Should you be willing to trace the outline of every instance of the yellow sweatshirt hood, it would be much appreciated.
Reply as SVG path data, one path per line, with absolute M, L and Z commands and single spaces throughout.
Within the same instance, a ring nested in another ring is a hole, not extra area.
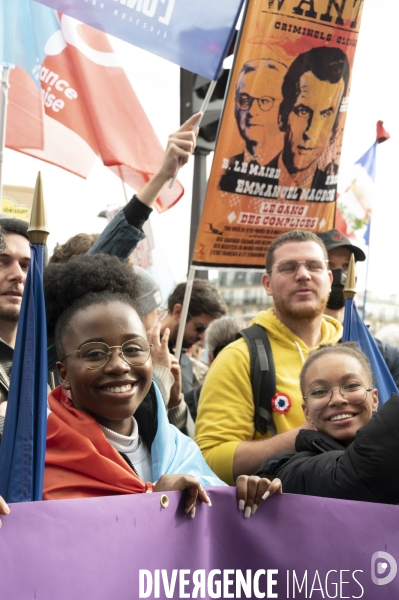
M 324 315 L 321 326 L 321 339 L 319 344 L 314 348 L 310 348 L 305 344 L 303 340 L 296 335 L 277 318 L 272 308 L 265 311 L 259 312 L 255 318 L 251 320 L 250 325 L 258 324 L 265 328 L 272 344 L 272 340 L 278 341 L 280 348 L 298 353 L 300 348 L 303 353 L 305 361 L 310 351 L 321 345 L 338 343 L 342 336 L 343 331 L 340 323 L 335 319 L 329 316 Z
M 302 405 L 302 396 L 299 384 L 299 377 L 302 366 L 314 348 L 310 348 L 296 335 L 277 318 L 273 309 L 260 312 L 249 324 L 258 324 L 265 328 L 271 345 L 275 365 L 276 377 L 276 393 L 272 402 L 273 418 L 277 433 L 284 432 L 302 424 L 304 420 Z M 336 344 L 342 338 L 342 325 L 332 317 L 327 316 L 322 318 L 320 344 Z

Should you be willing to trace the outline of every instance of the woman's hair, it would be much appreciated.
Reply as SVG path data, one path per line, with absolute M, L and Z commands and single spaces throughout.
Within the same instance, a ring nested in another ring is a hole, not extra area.
M 57 244 L 54 249 L 51 257 L 48 263 L 64 263 L 69 261 L 72 256 L 79 255 L 87 253 L 99 236 L 99 234 L 91 234 L 81 233 L 72 237 L 63 244 Z
M 300 385 L 303 397 L 305 394 L 304 386 L 305 382 L 306 374 L 310 366 L 319 358 L 324 355 L 339 354 L 353 357 L 357 359 L 367 374 L 372 385 L 374 385 L 374 378 L 370 362 L 366 355 L 363 352 L 355 342 L 347 342 L 336 345 L 323 345 L 310 354 L 303 366 L 300 376 Z
M 141 294 L 138 279 L 131 268 L 121 262 L 118 258 L 104 254 L 94 254 L 76 256 L 72 257 L 68 262 L 48 265 L 44 272 L 44 289 L 46 305 L 48 336 L 52 338 L 56 335 L 56 344 L 58 357 L 62 351 L 62 347 L 65 330 L 71 318 L 78 310 L 82 310 L 93 304 L 107 304 L 113 301 L 120 301 L 131 306 L 137 311 L 136 299 Z
M 58 360 L 61 360 L 65 354 L 64 347 L 64 342 L 66 334 L 68 330 L 70 321 L 77 312 L 87 309 L 95 305 L 103 304 L 104 305 L 114 302 L 119 302 L 128 305 L 137 311 L 135 303 L 130 297 L 124 294 L 113 293 L 106 291 L 96 293 L 89 293 L 79 298 L 61 314 L 57 321 L 55 329 L 54 337 L 56 352 Z

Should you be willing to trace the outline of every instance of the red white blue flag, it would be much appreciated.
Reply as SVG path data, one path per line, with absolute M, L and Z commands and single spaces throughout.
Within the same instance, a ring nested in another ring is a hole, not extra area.
M 87 177 L 97 157 L 127 184 L 139 191 L 157 170 L 163 158 L 163 149 L 105 33 L 99 31 L 68 16 L 56 13 L 51 9 L 30 0 L 0 0 L 0 8 L 3 43 L 0 47 L 0 63 L 17 66 L 11 70 L 6 135 L 6 146 L 61 167 L 81 177 Z M 165 189 L 158 200 L 157 208 L 162 211 L 173 205 L 184 194 L 181 184 L 177 181 L 171 189 Z

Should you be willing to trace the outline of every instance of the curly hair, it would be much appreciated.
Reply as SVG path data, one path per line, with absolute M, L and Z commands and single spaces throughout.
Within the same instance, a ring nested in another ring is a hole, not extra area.
M 71 256 L 85 254 L 92 246 L 99 236 L 99 234 L 91 234 L 81 233 L 72 237 L 63 244 L 57 244 L 53 251 L 53 255 L 49 258 L 49 263 L 64 263 L 70 260 Z
M 105 292 L 112 296 L 117 294 L 130 298 L 132 305 L 137 310 L 135 302 L 141 292 L 138 280 L 131 268 L 123 263 L 116 257 L 103 254 L 97 254 L 89 255 L 85 254 L 72 257 L 68 262 L 48 265 L 44 272 L 44 290 L 46 306 L 48 334 L 50 338 L 54 337 L 55 329 L 58 321 L 64 311 L 76 303 L 76 301 L 89 294 L 99 294 Z M 69 313 L 69 318 L 73 315 Z
M 300 384 L 302 395 L 305 396 L 305 380 L 308 369 L 313 363 L 316 360 L 322 356 L 336 354 L 355 357 L 361 365 L 373 386 L 375 382 L 374 377 L 369 359 L 355 342 L 348 342 L 335 345 L 322 345 L 310 354 L 303 366 L 300 375 Z
M 95 305 L 103 304 L 103 305 L 115 302 L 125 304 L 133 308 L 137 311 L 137 305 L 131 297 L 125 294 L 114 293 L 107 291 L 96 293 L 89 293 L 77 299 L 69 307 L 64 310 L 58 319 L 55 328 L 54 339 L 56 352 L 58 360 L 61 360 L 65 354 L 64 345 L 65 336 L 68 330 L 69 324 L 73 316 L 79 311 L 84 310 Z

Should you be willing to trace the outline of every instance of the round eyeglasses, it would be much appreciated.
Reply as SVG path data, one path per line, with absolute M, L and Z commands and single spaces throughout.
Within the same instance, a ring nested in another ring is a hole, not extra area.
M 87 369 L 94 370 L 103 368 L 109 361 L 112 354 L 112 349 L 116 348 L 120 349 L 119 355 L 129 364 L 135 366 L 141 366 L 146 362 L 150 355 L 152 345 L 142 338 L 136 338 L 125 342 L 120 346 L 109 346 L 103 342 L 90 342 L 82 344 L 79 348 L 61 358 L 61 362 L 66 358 L 77 353 L 82 363 Z
M 339 386 L 330 386 L 332 387 L 325 386 L 317 387 L 310 390 L 307 395 L 303 397 L 309 407 L 316 411 L 324 408 L 329 404 L 332 399 L 333 393 L 334 390 L 338 390 L 342 398 L 343 398 L 352 404 L 362 404 L 366 399 L 367 393 L 373 389 L 373 387 L 367 388 L 363 385 L 357 382 L 349 382 Z
M 264 96 L 257 98 L 245 93 L 239 93 L 236 98 L 236 101 L 239 108 L 244 111 L 250 110 L 254 101 L 256 100 L 261 111 L 266 112 L 271 110 L 274 104 L 275 99 L 269 96 Z

